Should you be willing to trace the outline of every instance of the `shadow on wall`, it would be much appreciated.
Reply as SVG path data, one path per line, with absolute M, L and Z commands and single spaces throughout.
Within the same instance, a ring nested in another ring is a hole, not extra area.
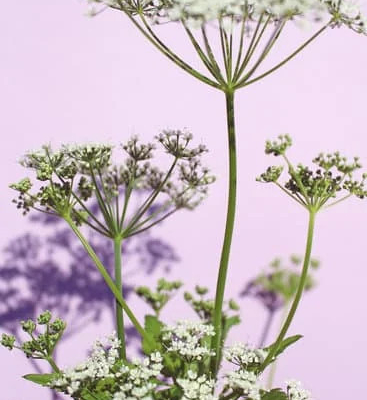
M 64 335 L 63 340 L 76 334 L 90 324 L 99 322 L 103 313 L 110 312 L 112 321 L 114 317 L 114 299 L 100 274 L 73 233 L 67 228 L 63 229 L 61 220 L 50 216 L 40 215 L 31 219 L 44 234 L 27 233 L 10 241 L 4 250 L 2 263 L 0 265 L 0 327 L 18 338 L 21 332 L 19 321 L 31 318 L 35 319 L 40 312 L 48 309 L 68 322 L 68 327 Z M 126 239 L 123 244 L 122 254 L 124 274 L 124 295 L 127 299 L 133 291 L 135 279 L 152 274 L 158 269 L 167 273 L 178 259 L 173 247 L 166 242 L 148 233 L 143 234 Z M 110 273 L 114 263 L 112 242 L 99 235 L 90 234 L 88 238 L 90 243 Z M 131 346 L 132 341 L 137 338 L 134 328 L 130 326 L 127 333 L 127 339 Z M 34 360 L 30 360 L 37 371 L 42 372 Z M 53 399 L 60 398 L 53 395 Z
M 240 293 L 240 297 L 248 297 L 253 298 L 259 302 L 264 307 L 267 312 L 266 320 L 258 343 L 258 347 L 264 347 L 268 338 L 270 331 L 272 325 L 277 311 L 284 307 L 284 301 L 278 293 L 268 290 L 258 283 L 256 279 L 252 279 L 254 280 L 249 281 L 245 287 Z

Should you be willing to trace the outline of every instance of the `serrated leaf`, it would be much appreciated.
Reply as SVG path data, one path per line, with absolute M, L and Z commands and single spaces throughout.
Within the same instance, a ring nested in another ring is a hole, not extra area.
M 285 349 L 296 342 L 304 336 L 300 335 L 293 335 L 295 336 L 291 336 L 283 340 L 277 350 L 274 355 L 274 359 L 275 358 L 279 355 L 284 352 Z M 273 343 L 273 344 L 269 346 L 266 348 L 264 348 L 270 352 L 274 347 L 275 347 L 276 343 Z
M 38 384 L 42 386 L 46 386 L 58 377 L 58 374 L 54 373 L 50 373 L 52 374 L 28 374 L 23 376 L 23 378 L 34 383 Z
M 283 392 L 280 388 L 276 388 L 269 391 L 270 392 L 265 392 L 265 393 L 261 395 L 261 400 L 288 400 L 288 397 L 284 391 Z
M 157 350 L 161 350 L 161 344 L 159 341 L 160 334 L 163 327 L 163 323 L 159 321 L 157 317 L 152 315 L 146 315 L 145 318 L 145 330 L 149 336 L 150 340 L 144 338 L 142 342 L 142 347 L 144 354 L 148 355 Z

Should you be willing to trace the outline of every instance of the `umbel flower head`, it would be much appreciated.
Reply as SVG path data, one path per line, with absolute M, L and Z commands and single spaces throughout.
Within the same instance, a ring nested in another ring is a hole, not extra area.
M 86 224 L 107 237 L 127 237 L 146 230 L 181 209 L 194 209 L 206 196 L 207 188 L 214 180 L 208 169 L 201 166 L 201 157 L 208 150 L 202 145 L 193 148 L 191 132 L 178 130 L 166 130 L 156 137 L 156 141 L 171 158 L 171 165 L 166 171 L 150 164 L 157 144 L 140 142 L 137 137 L 133 137 L 121 146 L 120 153 L 126 153 L 123 164 L 113 164 L 112 160 L 113 146 L 105 144 L 90 144 L 74 146 L 63 146 L 59 151 L 53 151 L 50 146 L 45 146 L 39 151 L 27 153 L 21 162 L 23 166 L 35 171 L 35 180 L 40 183 L 36 186 L 29 177 L 9 186 L 20 193 L 14 201 L 25 215 L 32 209 L 59 216 L 77 224 Z M 131 198 L 137 193 L 143 199 L 137 208 L 129 207 Z M 92 207 L 96 202 L 98 206 L 98 214 Z
M 314 168 L 309 167 L 302 164 L 293 165 L 289 160 L 286 154 L 288 149 L 293 144 L 291 138 L 287 135 L 280 135 L 277 140 L 266 142 L 265 153 L 281 157 L 285 162 L 288 172 L 288 178 L 281 184 L 280 179 L 285 166 L 271 166 L 256 179 L 264 183 L 273 183 L 294 200 L 309 210 L 315 212 L 343 201 L 352 196 L 362 199 L 366 198 L 367 192 L 365 185 L 365 180 L 367 176 L 364 172 L 361 177 L 356 177 L 356 171 L 362 167 L 358 157 L 349 160 L 338 152 L 330 153 L 326 154 L 322 153 L 318 154 L 313 160 Z
M 256 81 L 276 70 L 297 54 L 327 28 L 332 28 L 345 26 L 360 34 L 367 34 L 367 20 L 361 12 L 356 2 L 347 0 L 189 0 L 88 0 L 91 7 L 90 14 L 95 15 L 106 8 L 122 11 L 149 40 L 156 48 L 188 73 L 207 84 L 225 91 L 238 89 Z M 285 26 L 289 21 L 318 25 L 314 34 L 285 59 L 259 75 L 258 68 L 269 54 L 278 40 Z M 201 72 L 187 63 L 161 39 L 153 25 L 162 25 L 168 22 L 177 22 L 182 26 L 207 72 Z M 217 38 L 221 49 L 217 55 L 217 46 L 213 44 L 213 38 Z
M 215 333 L 212 325 L 194 321 L 179 321 L 176 325 L 168 326 L 161 324 L 157 339 L 161 343 L 160 350 L 153 350 L 143 358 L 130 361 L 122 360 L 119 356 L 119 340 L 114 332 L 105 339 L 96 341 L 90 354 L 85 360 L 74 367 L 70 367 L 52 374 L 40 375 L 44 378 L 42 384 L 58 392 L 62 392 L 73 398 L 96 398 L 116 400 L 217 400 L 229 397 L 245 398 L 249 400 L 258 400 L 269 398 L 276 398 L 288 400 L 311 400 L 310 393 L 302 388 L 300 382 L 291 380 L 286 383 L 286 390 L 274 389 L 268 391 L 261 389 L 257 369 L 268 353 L 268 348 L 260 349 L 239 343 L 227 348 L 224 353 L 232 368 L 215 379 L 204 371 L 210 352 L 208 339 Z M 16 347 L 8 337 L 3 337 L 3 345 L 9 348 Z

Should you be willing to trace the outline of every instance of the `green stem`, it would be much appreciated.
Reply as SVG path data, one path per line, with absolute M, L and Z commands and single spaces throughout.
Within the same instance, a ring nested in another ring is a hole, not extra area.
M 120 341 L 120 345 L 119 352 L 121 359 L 126 360 L 126 349 L 124 327 L 124 323 L 123 310 L 119 301 L 115 298 L 116 306 L 116 322 L 117 336 Z M 122 270 L 121 249 L 122 239 L 119 237 L 114 237 L 114 256 L 115 278 L 115 283 L 117 288 L 123 297 L 122 286 Z
M 273 348 L 268 354 L 261 367 L 259 372 L 264 371 L 267 366 L 272 362 L 274 356 L 278 350 L 290 326 L 295 314 L 302 296 L 303 292 L 306 282 L 311 255 L 313 238 L 316 213 L 312 208 L 309 212 L 309 218 L 307 238 L 306 247 L 302 271 L 299 284 L 297 290 L 295 297 L 286 319 L 280 332 Z
M 229 90 L 226 93 L 226 99 L 227 121 L 229 153 L 229 186 L 226 224 L 217 282 L 213 323 L 215 331 L 215 335 L 212 341 L 211 348 L 215 351 L 215 355 L 212 359 L 211 364 L 211 369 L 214 377 L 218 369 L 220 363 L 221 353 L 222 331 L 222 311 L 226 281 L 230 252 L 235 219 L 236 197 L 237 176 L 236 153 L 235 127 L 234 104 L 234 92 Z
M 272 388 L 275 376 L 277 364 L 277 360 L 275 360 L 271 365 L 268 377 L 266 386 L 269 391 Z M 288 306 L 289 302 L 285 303 L 283 312 L 282 313 L 280 321 L 280 328 L 281 328 L 287 316 L 288 310 Z
M 60 370 L 54 361 L 51 357 L 47 357 L 46 360 L 50 365 L 54 371 L 54 372 L 58 373 L 62 372 Z
M 123 298 L 121 292 L 117 288 L 114 282 L 98 257 L 88 242 L 84 237 L 70 217 L 65 216 L 64 218 L 80 241 L 101 274 L 110 290 L 118 301 L 124 311 L 125 312 L 136 329 L 143 338 L 149 341 L 151 340 L 150 336 L 147 334 Z

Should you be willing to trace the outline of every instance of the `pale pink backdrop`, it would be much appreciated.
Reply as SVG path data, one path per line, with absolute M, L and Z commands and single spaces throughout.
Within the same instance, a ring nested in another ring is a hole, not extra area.
M 7 184 L 24 176 L 16 162 L 21 154 L 46 142 L 57 144 L 73 141 L 121 141 L 135 132 L 148 139 L 165 127 L 187 127 L 211 149 L 206 161 L 218 178 L 205 203 L 194 213 L 180 213 L 159 228 L 159 234 L 173 242 L 182 260 L 171 276 L 186 279 L 189 288 L 196 283 L 214 285 L 223 230 L 226 195 L 226 144 L 223 95 L 201 84 L 181 71 L 162 56 L 136 31 L 122 14 L 108 11 L 93 19 L 85 16 L 85 1 L 20 0 L 2 4 L 0 18 L 1 58 L 0 102 L 2 111 L 0 130 L 2 139 L 0 182 L 3 194 L 1 208 L 1 247 L 13 237 L 32 227 L 10 203 L 13 195 Z M 274 161 L 263 154 L 264 141 L 281 133 L 291 133 L 294 139 L 294 148 L 290 154 L 294 160 L 309 161 L 318 151 L 339 149 L 351 156 L 358 154 L 367 166 L 366 93 L 367 39 L 343 28 L 329 31 L 280 71 L 239 93 L 237 99 L 239 170 L 238 214 L 232 254 L 227 293 L 233 297 L 243 288 L 243 284 L 260 270 L 275 256 L 287 257 L 291 253 L 303 253 L 307 214 L 272 187 L 255 183 L 255 177 Z M 320 215 L 317 222 L 314 253 L 323 261 L 318 275 L 319 285 L 312 295 L 305 297 L 291 332 L 304 334 L 304 339 L 283 357 L 277 377 L 279 385 L 287 378 L 299 378 L 313 393 L 316 400 L 362 399 L 364 395 L 366 348 L 366 261 L 367 201 L 352 200 Z M 21 375 L 32 371 L 24 356 L 0 349 L 1 371 L 1 400 L 39 400 L 48 398 L 48 393 L 21 379 Z M 265 317 L 263 309 L 252 300 L 241 301 L 244 324 L 234 331 L 233 339 L 256 342 Z M 85 350 L 97 334 L 107 333 L 113 328 L 106 324 L 84 332 L 75 342 L 64 343 L 61 365 L 71 365 L 83 357 Z M 293 48 L 307 33 L 289 27 L 278 47 L 275 58 Z M 172 26 L 166 26 L 169 42 L 188 58 L 194 59 L 186 39 Z M 165 318 L 174 320 L 173 315 L 192 316 L 178 299 L 166 309 Z M 142 313 L 145 309 L 137 298 L 131 305 Z

